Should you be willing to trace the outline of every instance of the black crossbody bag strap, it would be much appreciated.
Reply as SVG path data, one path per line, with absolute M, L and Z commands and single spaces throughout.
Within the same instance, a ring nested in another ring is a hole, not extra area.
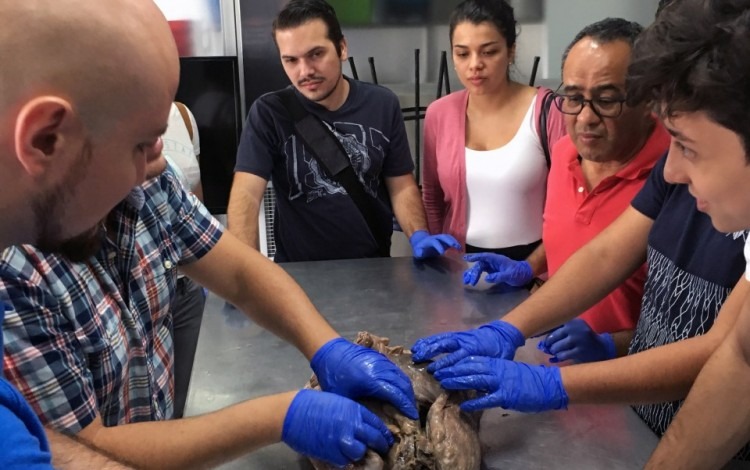
M 286 88 L 276 92 L 293 120 L 297 134 L 301 138 L 307 149 L 317 161 L 328 176 L 341 185 L 347 192 L 363 217 L 378 246 L 378 254 L 382 257 L 390 257 L 390 246 L 389 233 L 377 223 L 377 215 L 374 198 L 368 195 L 358 178 L 344 149 L 340 142 L 325 125 L 315 116 L 306 111 L 295 94 L 293 88 Z
M 546 161 L 548 170 L 551 168 L 551 155 L 549 145 L 548 128 L 547 123 L 549 111 L 555 94 L 551 91 L 549 91 L 544 95 L 540 112 L 539 121 L 540 140 Z

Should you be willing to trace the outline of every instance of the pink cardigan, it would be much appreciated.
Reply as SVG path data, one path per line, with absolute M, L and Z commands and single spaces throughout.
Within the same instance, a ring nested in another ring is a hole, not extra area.
M 447 233 L 456 238 L 464 247 L 467 233 L 467 220 L 465 152 L 465 115 L 469 94 L 465 89 L 450 94 L 432 103 L 427 109 L 424 126 L 423 180 L 422 179 L 423 201 L 430 233 Z M 550 150 L 561 136 L 566 134 L 563 116 L 552 103 L 547 120 L 549 146 Z M 541 87 L 538 92 L 534 114 L 537 125 L 544 94 L 549 90 Z M 438 167 L 449 167 L 449 172 L 441 171 L 445 186 L 441 186 L 438 176 Z

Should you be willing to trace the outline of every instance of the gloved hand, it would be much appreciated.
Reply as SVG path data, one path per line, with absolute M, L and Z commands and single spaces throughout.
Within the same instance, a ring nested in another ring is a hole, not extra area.
M 355 344 L 342 338 L 336 338 L 323 345 L 312 358 L 311 366 L 323 390 L 354 399 L 365 397 L 369 397 L 389 402 L 410 419 L 419 419 L 415 396 L 410 380 L 400 368 L 379 352 Z
M 574 319 L 549 333 L 546 338 L 538 343 L 537 347 L 544 352 L 553 356 L 550 360 L 551 364 L 567 360 L 573 360 L 577 362 L 591 362 L 611 359 L 615 357 L 616 351 L 613 337 L 608 333 L 596 334 L 583 319 Z
M 347 398 L 330 393 L 311 390 L 301 390 L 294 398 L 288 410 L 283 423 L 282 440 L 297 452 L 341 466 L 362 459 L 368 447 L 382 454 L 386 453 L 395 440 L 381 420 L 363 406 Z
M 487 273 L 485 280 L 490 283 L 504 283 L 516 287 L 524 286 L 533 280 L 534 276 L 532 269 L 529 263 L 525 261 L 516 261 L 502 255 L 491 253 L 477 253 L 464 256 L 464 260 L 476 263 L 466 270 L 463 275 L 464 284 L 475 286 L 481 277 L 482 271 Z
M 420 362 L 428 360 L 442 353 L 449 353 L 428 366 L 427 371 L 432 372 L 455 364 L 462 359 L 471 355 L 477 355 L 511 359 L 515 354 L 516 349 L 525 343 L 525 339 L 520 331 L 512 324 L 502 321 L 494 321 L 476 329 L 460 332 L 443 333 L 419 339 L 411 348 L 414 362 Z
M 413 252 L 414 259 L 423 259 L 431 257 L 443 255 L 449 248 L 453 248 L 460 250 L 461 246 L 455 238 L 447 234 L 430 235 L 426 230 L 418 230 L 412 234 L 409 239 Z
M 439 370 L 434 375 L 444 389 L 451 390 L 476 390 L 487 394 L 474 399 L 468 400 L 459 405 L 464 411 L 473 411 L 494 407 L 525 412 L 538 412 L 556 409 L 566 409 L 569 400 L 562 383 L 559 368 L 554 367 L 531 365 L 513 361 L 479 356 L 470 356 L 451 367 Z

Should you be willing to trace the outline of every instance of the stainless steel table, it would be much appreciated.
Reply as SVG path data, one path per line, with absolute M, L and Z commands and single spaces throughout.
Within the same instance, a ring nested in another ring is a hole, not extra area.
M 352 340 L 360 329 L 391 338 L 391 344 L 411 345 L 417 338 L 430 333 L 471 328 L 501 316 L 529 295 L 521 290 L 503 291 L 485 284 L 473 289 L 464 289 L 460 277 L 467 263 L 457 258 L 443 258 L 420 263 L 410 258 L 358 260 L 294 263 L 282 264 L 283 268 L 299 282 L 318 308 L 342 335 Z M 484 447 L 484 469 L 641 469 L 657 442 L 657 438 L 628 406 L 572 406 L 566 411 L 524 414 L 495 409 L 484 413 L 480 434 Z M 296 349 L 253 324 L 240 312 L 226 308 L 222 300 L 211 294 L 206 307 L 187 406 L 187 415 L 201 414 L 250 398 L 302 387 L 311 374 L 307 361 Z M 222 467 L 226 469 L 311 469 L 307 461 L 280 443 Z M 545 359 L 530 340 L 517 354 L 517 359 L 533 363 Z

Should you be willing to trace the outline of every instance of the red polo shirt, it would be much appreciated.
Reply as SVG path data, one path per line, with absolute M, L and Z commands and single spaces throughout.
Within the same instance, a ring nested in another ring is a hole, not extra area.
M 564 137 L 553 147 L 551 169 L 548 177 L 547 196 L 544 214 L 543 237 L 546 252 L 549 276 L 553 276 L 558 269 L 572 254 L 598 234 L 621 214 L 644 184 L 653 166 L 669 147 L 670 137 L 661 124 L 656 122 L 652 133 L 644 146 L 634 158 L 614 175 L 604 179 L 592 191 L 588 192 L 578 158 L 578 152 L 569 136 Z M 580 316 L 598 333 L 633 329 L 638 321 L 646 273 L 645 263 L 634 274 L 602 300 Z M 591 266 L 590 276 L 597 276 L 597 266 Z

